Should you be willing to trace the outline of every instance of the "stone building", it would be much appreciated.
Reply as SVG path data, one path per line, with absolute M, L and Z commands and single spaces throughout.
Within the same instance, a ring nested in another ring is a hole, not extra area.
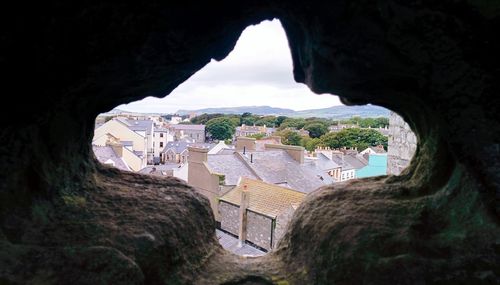
M 323 186 L 334 183 L 334 179 L 323 168 L 321 163 L 314 163 L 310 161 L 304 162 L 304 147 L 275 144 L 266 144 L 262 145 L 252 138 L 239 137 L 235 149 L 222 151 L 216 154 L 210 154 L 208 149 L 204 149 L 197 147 L 189 147 L 188 163 L 188 184 L 194 187 L 209 199 L 216 221 L 220 222 L 220 216 L 218 212 L 218 198 L 236 186 L 240 177 L 247 177 L 293 189 L 307 194 Z
M 240 137 L 245 137 L 253 135 L 261 134 L 267 137 L 271 136 L 275 131 L 275 128 L 270 127 L 266 127 L 266 125 L 261 126 L 257 126 L 253 125 L 254 126 L 250 126 L 243 124 L 240 126 L 236 127 L 234 136 L 235 138 Z
M 407 123 L 396 113 L 391 111 L 389 119 L 389 134 L 388 139 L 387 162 L 387 174 L 391 174 L 396 175 L 400 174 L 402 170 L 408 166 L 415 152 L 417 145 L 417 138 Z
M 205 130 L 205 125 L 198 125 L 178 124 L 172 124 L 168 127 L 173 134 L 176 141 L 183 140 L 189 140 L 193 142 L 200 143 L 204 143 L 206 135 Z
M 266 250 L 270 250 L 274 248 L 283 235 L 293 213 L 307 194 L 297 191 L 258 180 L 245 177 L 242 177 L 237 186 L 219 199 L 219 208 L 221 219 L 221 229 L 238 236 L 241 242 L 249 242 Z
M 356 174 L 358 170 L 368 165 L 368 160 L 363 157 L 356 149 L 331 149 L 328 147 L 317 147 L 315 150 L 315 154 L 318 158 L 323 156 L 340 166 L 340 169 L 333 172 L 333 177 L 337 182 L 341 182 L 357 178 Z

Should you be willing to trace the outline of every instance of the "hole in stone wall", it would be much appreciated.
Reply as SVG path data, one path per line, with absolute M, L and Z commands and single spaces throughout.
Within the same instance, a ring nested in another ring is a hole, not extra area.
M 232 53 L 223 61 L 210 63 L 165 98 L 150 98 L 118 107 L 97 117 L 93 145 L 94 154 L 100 162 L 123 170 L 158 176 L 173 176 L 185 181 L 209 199 L 217 222 L 216 234 L 223 247 L 236 254 L 259 256 L 275 248 L 294 212 L 306 195 L 319 187 L 359 178 L 388 174 L 398 174 L 409 164 L 416 146 L 416 138 L 402 118 L 384 108 L 371 105 L 350 107 L 342 105 L 336 96 L 314 94 L 304 85 L 294 83 L 292 75 L 292 64 L 285 34 L 278 21 L 274 20 L 247 28 L 242 34 Z

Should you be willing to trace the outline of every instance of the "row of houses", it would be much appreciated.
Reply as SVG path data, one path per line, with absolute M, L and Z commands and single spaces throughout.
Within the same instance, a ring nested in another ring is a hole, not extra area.
M 277 129 L 275 128 L 266 127 L 266 125 L 260 126 L 250 126 L 243 124 L 240 126 L 235 128 L 235 137 L 244 137 L 256 135 L 260 134 L 266 137 L 270 137 L 275 133 Z M 332 125 L 328 127 L 329 132 L 333 132 L 335 133 L 345 129 L 352 128 L 360 128 L 359 125 L 353 124 L 339 124 L 337 125 Z M 309 132 L 304 129 L 286 128 L 286 129 L 294 131 L 298 133 L 302 136 L 308 136 Z M 389 127 L 379 128 L 371 128 L 367 128 L 376 130 L 385 136 L 389 135 Z
M 190 147 L 188 161 L 189 169 L 187 182 L 208 198 L 217 223 L 222 231 L 239 237 L 241 243 L 249 243 L 263 250 L 272 250 L 281 236 L 280 229 L 284 229 L 294 211 L 306 195 L 319 187 L 336 182 L 328 174 L 327 169 L 322 169 L 320 164 L 306 162 L 304 148 L 279 144 L 279 139 L 256 140 L 251 138 L 241 137 L 237 141 L 234 149 L 227 148 L 221 149 L 216 153 L 211 153 L 206 149 L 194 147 Z M 248 207 L 240 207 L 239 195 L 243 188 L 248 189 Z M 242 211 L 243 219 L 237 219 Z M 292 212 L 287 216 L 286 211 Z
M 95 155 L 102 163 L 112 164 L 111 161 L 118 160 L 126 164 L 126 167 L 120 167 L 124 170 L 139 171 L 148 165 L 157 165 L 163 162 L 176 159 L 171 159 L 172 153 L 173 143 L 204 143 L 205 139 L 205 125 L 168 124 L 159 120 L 148 119 L 144 120 L 140 119 L 123 117 L 116 117 L 96 126 L 92 143 Z M 111 153 L 115 153 L 114 158 L 110 161 Z M 106 153 L 106 159 L 99 154 Z M 119 166 L 123 163 L 115 164 L 115 166 Z
M 242 137 L 246 137 L 254 135 L 262 134 L 266 137 L 270 137 L 277 130 L 274 128 L 270 127 L 266 127 L 266 125 L 260 126 L 255 126 L 257 125 L 250 126 L 243 124 L 240 126 L 236 127 L 235 132 L 235 138 Z
M 331 174 L 336 180 L 340 182 L 352 179 L 370 177 L 380 175 L 385 175 L 387 172 L 387 153 L 383 145 L 369 147 L 359 153 L 357 149 L 349 149 L 345 148 L 337 149 L 331 149 L 327 147 L 317 147 L 313 155 L 318 159 L 327 159 L 335 164 L 335 170 Z
M 374 167 L 378 170 L 378 165 L 371 165 L 369 161 L 378 161 L 371 156 L 387 157 L 382 147 L 373 147 L 360 152 L 348 149 L 334 150 L 324 148 L 318 149 L 314 156 L 307 156 L 304 147 L 281 145 L 279 138 L 271 137 L 263 140 L 241 137 L 236 142 L 234 149 L 224 147 L 212 152 L 205 148 L 188 147 L 188 183 L 209 199 L 217 223 L 220 230 L 237 238 L 242 246 L 247 243 L 264 251 L 272 250 L 280 239 L 293 213 L 308 194 L 323 186 L 356 178 Z
M 355 124 L 338 124 L 336 125 L 332 125 L 328 127 L 329 132 L 335 132 L 333 133 L 339 132 L 345 129 L 354 128 L 361 128 L 359 125 Z M 382 134 L 382 135 L 387 136 L 389 135 L 389 128 L 387 125 L 386 127 L 373 128 L 369 127 L 364 129 L 371 129 L 376 130 Z
M 273 128 L 241 126 L 239 134 L 250 135 L 254 132 L 265 133 L 266 138 L 261 140 L 243 137 L 238 137 L 234 146 L 227 145 L 223 142 L 216 143 L 205 143 L 205 130 L 203 125 L 172 125 L 152 120 L 141 120 L 117 117 L 104 123 L 96 128 L 93 143 L 94 153 L 101 162 L 126 170 L 135 171 L 149 175 L 174 176 L 184 180 L 208 198 L 218 225 L 217 235 L 229 244 L 231 239 L 239 241 L 232 249 L 242 252 L 251 252 L 256 255 L 275 248 L 294 212 L 308 194 L 323 186 L 358 178 L 386 174 L 383 165 L 387 165 L 387 156 L 383 147 L 373 147 L 359 152 L 354 149 L 337 149 L 319 148 L 312 154 L 307 154 L 303 147 L 282 145 L 279 137 L 272 137 Z

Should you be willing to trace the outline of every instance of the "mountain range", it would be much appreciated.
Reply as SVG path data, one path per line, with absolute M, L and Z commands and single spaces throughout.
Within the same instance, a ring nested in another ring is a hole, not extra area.
M 175 114 L 184 115 L 194 113 L 198 115 L 205 113 L 210 114 L 218 113 L 227 114 L 242 114 L 246 112 L 258 115 L 269 115 L 295 117 L 317 117 L 339 119 L 349 118 L 354 116 L 367 117 L 388 117 L 390 110 L 374 105 L 350 106 L 341 105 L 339 106 L 334 106 L 326 108 L 316 109 L 312 109 L 296 111 L 291 109 L 279 108 L 267 106 L 246 106 L 232 107 L 208 108 L 193 110 L 178 110 Z

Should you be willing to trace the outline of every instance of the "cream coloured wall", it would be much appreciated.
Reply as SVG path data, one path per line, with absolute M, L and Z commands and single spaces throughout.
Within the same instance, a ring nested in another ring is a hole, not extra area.
M 98 146 L 105 146 L 108 141 L 109 136 L 108 134 L 104 134 L 99 137 L 94 137 L 92 144 Z
M 128 127 L 116 120 L 110 120 L 98 128 L 94 132 L 94 137 L 93 144 L 98 145 L 106 145 L 101 141 L 106 139 L 106 134 L 110 134 L 117 138 L 121 141 L 133 141 L 133 151 L 142 151 L 146 156 L 146 138 L 131 130 Z
M 216 221 L 220 221 L 220 217 L 218 209 L 219 187 L 221 176 L 220 174 L 212 172 L 207 163 L 207 156 L 208 150 L 189 147 L 189 154 L 188 159 L 189 163 L 188 174 L 188 179 L 187 181 L 189 185 L 195 187 L 195 189 L 208 198 L 215 217 Z
M 197 162 L 189 161 L 188 180 L 188 185 L 195 187 L 195 189 L 209 199 L 211 207 L 213 211 L 216 221 L 220 221 L 220 217 L 218 211 L 219 184 L 219 175 L 211 172 L 205 161 L 201 163 Z
M 146 159 L 144 158 L 142 159 L 126 148 L 123 148 L 122 153 L 122 158 L 126 163 L 132 171 L 138 171 L 145 167 L 146 165 Z
M 155 131 L 153 137 L 153 142 L 154 156 L 159 158 L 161 151 L 163 151 L 167 143 L 170 142 L 174 141 L 174 139 L 173 135 L 169 132 L 168 131 L 162 132 Z M 160 142 L 162 142 L 164 146 L 160 146 Z M 160 133 L 163 133 L 163 137 L 160 136 Z

